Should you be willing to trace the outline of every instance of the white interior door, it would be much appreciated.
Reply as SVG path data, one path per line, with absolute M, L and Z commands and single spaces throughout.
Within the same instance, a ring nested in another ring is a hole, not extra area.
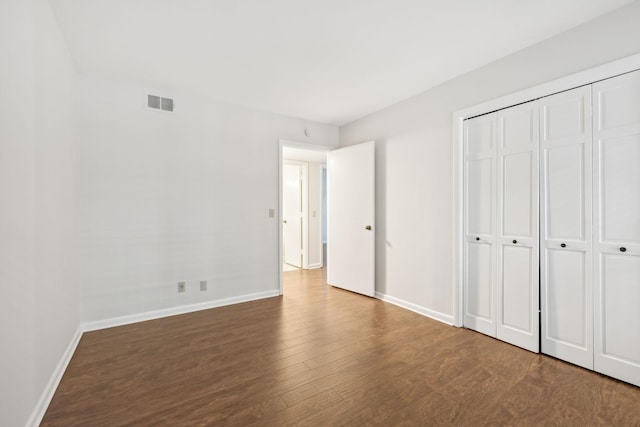
M 592 282 L 591 277 L 592 255 L 591 246 L 592 176 L 591 172 L 592 130 L 590 113 L 591 101 L 591 87 L 583 87 L 540 99 L 542 172 L 541 189 L 542 234 L 541 239 L 541 342 L 542 352 L 593 370 L 593 337 Z
M 495 309 L 495 280 L 496 276 L 495 235 L 496 224 L 495 201 L 496 176 L 495 172 L 497 115 L 493 113 L 466 120 L 464 126 L 464 189 L 465 201 L 464 223 L 465 233 L 464 258 L 464 326 L 482 333 L 496 337 Z
M 300 165 L 295 164 L 283 163 L 282 180 L 283 188 L 282 193 L 283 217 L 283 262 L 298 268 L 302 268 L 302 169 Z
M 375 144 L 371 141 L 329 152 L 327 156 L 327 280 L 329 284 L 351 291 L 374 297 L 375 290 Z
M 594 187 L 594 222 L 596 226 L 594 236 L 594 319 L 594 370 L 640 386 L 640 72 L 634 72 L 597 83 L 593 85 L 594 109 Z
M 498 112 L 498 139 L 497 160 L 498 172 L 497 201 L 497 269 L 496 334 L 497 338 L 534 352 L 539 352 L 539 300 L 538 181 L 538 103 L 534 101 Z

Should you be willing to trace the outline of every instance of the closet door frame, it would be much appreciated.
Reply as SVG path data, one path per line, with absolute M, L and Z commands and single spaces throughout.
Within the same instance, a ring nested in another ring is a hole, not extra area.
M 610 63 L 573 74 L 471 107 L 454 112 L 452 126 L 453 142 L 452 146 L 454 163 L 454 199 L 453 203 L 454 219 L 454 245 L 453 282 L 453 325 L 463 327 L 464 311 L 464 252 L 465 244 L 464 211 L 464 121 L 470 118 L 492 112 L 578 87 L 583 86 L 621 74 L 640 69 L 640 53 Z

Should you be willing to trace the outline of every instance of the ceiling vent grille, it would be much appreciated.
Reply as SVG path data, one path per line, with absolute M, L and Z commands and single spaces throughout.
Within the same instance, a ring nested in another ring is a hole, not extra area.
M 170 98 L 160 97 L 160 96 L 148 94 L 147 97 L 147 107 L 152 109 L 164 111 L 169 112 L 174 112 L 174 100 Z

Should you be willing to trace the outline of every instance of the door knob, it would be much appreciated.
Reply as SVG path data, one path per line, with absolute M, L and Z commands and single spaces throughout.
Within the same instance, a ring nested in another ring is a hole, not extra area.
M 283 224 L 287 224 L 287 220 L 283 220 Z
M 517 244 L 517 240 L 513 240 L 512 242 L 513 244 Z
M 479 241 L 481 239 L 478 237 L 476 237 L 476 241 Z
M 564 244 L 563 242 L 560 246 L 563 248 L 567 247 L 566 246 L 565 242 Z
M 365 229 L 370 231 L 372 229 L 371 225 L 367 225 L 365 228 Z
M 620 252 L 626 252 L 627 249 L 624 247 L 620 247 Z

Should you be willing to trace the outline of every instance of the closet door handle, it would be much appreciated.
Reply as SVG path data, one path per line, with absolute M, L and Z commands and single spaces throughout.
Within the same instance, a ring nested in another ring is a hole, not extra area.
M 475 240 L 478 241 L 481 239 L 478 237 L 477 236 Z
M 620 247 L 620 252 L 626 252 L 627 249 L 624 247 Z
M 512 242 L 513 244 L 517 244 L 517 240 L 513 240 Z
M 567 247 L 566 246 L 565 242 L 564 244 L 563 242 L 560 246 L 563 248 Z

